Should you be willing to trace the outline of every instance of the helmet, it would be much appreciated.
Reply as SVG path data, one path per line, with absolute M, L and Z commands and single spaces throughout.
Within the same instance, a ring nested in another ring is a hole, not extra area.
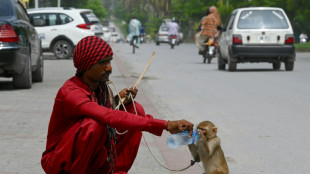
M 172 19 L 172 22 L 176 22 L 176 20 L 174 16 Z

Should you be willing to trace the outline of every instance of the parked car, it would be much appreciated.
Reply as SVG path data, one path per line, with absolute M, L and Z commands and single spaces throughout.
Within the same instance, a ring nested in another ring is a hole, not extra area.
M 71 57 L 75 46 L 80 40 L 86 36 L 95 35 L 99 37 L 103 37 L 103 32 L 102 25 L 98 19 L 92 11 L 88 9 L 62 8 L 60 7 L 52 8 L 44 8 L 28 9 L 28 11 L 31 21 L 35 27 L 39 34 L 42 40 L 42 46 L 44 51 L 53 52 L 57 58 L 61 59 L 65 59 Z
M 219 39 L 218 70 L 224 70 L 227 63 L 228 65 L 228 71 L 236 71 L 238 63 L 251 62 L 263 62 L 272 63 L 274 70 L 279 70 L 281 66 L 281 62 L 284 62 L 286 71 L 292 71 L 294 67 L 295 56 L 294 35 L 292 27 L 288 18 L 283 9 L 279 8 L 263 7 L 251 7 L 247 8 L 240 8 L 233 11 L 230 16 L 227 23 L 223 28 L 223 31 Z
M 35 29 L 31 24 L 26 11 L 21 3 L 17 0 L 0 0 L 0 77 L 13 77 L 13 86 L 16 88 L 31 88 L 33 82 L 43 82 L 43 59 L 41 45 L 41 41 Z

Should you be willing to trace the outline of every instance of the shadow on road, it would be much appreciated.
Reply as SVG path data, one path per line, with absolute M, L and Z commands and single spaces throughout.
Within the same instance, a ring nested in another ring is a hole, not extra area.
M 8 80 L 1 80 L 0 83 L 0 91 L 5 91 L 14 90 L 13 84 L 12 81 Z

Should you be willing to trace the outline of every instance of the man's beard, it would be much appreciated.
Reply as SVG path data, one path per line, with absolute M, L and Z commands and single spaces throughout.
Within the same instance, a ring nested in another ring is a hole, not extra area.
M 99 81 L 102 82 L 110 81 L 109 80 L 109 75 L 113 72 L 111 71 L 107 71 L 103 73 L 102 73 Z

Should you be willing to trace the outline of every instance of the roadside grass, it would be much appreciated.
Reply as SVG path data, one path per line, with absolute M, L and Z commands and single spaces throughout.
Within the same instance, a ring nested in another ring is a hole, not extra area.
M 310 43 L 295 43 L 296 52 L 297 51 L 299 51 L 310 52 Z

